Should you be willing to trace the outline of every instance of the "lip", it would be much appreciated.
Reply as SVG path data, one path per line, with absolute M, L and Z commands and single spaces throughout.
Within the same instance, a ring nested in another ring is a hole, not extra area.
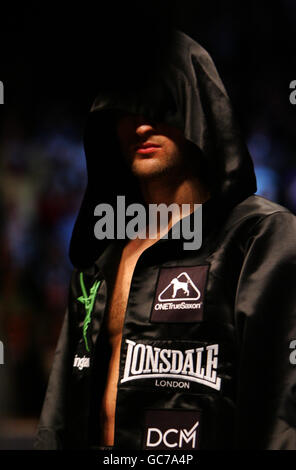
M 148 154 L 153 153 L 159 149 L 160 148 L 159 146 L 157 147 L 156 146 L 152 147 L 142 148 L 142 147 L 137 149 L 136 152 L 137 153 L 144 154 Z
M 142 154 L 148 154 L 157 151 L 160 147 L 161 146 L 156 144 L 152 142 L 147 141 L 149 142 L 142 143 L 136 146 L 136 152 Z

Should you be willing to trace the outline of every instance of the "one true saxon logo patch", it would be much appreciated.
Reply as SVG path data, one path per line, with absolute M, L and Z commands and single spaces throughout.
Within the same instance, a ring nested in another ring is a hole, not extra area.
M 151 314 L 151 322 L 178 322 L 182 323 L 191 322 L 199 322 L 203 320 L 204 294 L 209 265 L 202 266 L 162 268 L 160 272 Z

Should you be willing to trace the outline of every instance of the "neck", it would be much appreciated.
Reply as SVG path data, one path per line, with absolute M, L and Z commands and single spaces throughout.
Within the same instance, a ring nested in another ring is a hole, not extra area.
M 156 179 L 146 179 L 140 181 L 141 190 L 146 204 L 160 204 L 162 203 L 168 206 L 173 203 L 179 205 L 179 215 L 174 213 L 169 213 L 169 223 L 165 230 L 168 230 L 179 220 L 195 210 L 195 204 L 202 204 L 208 200 L 210 196 L 208 189 L 201 182 L 197 177 L 180 178 L 172 180 L 166 181 L 162 178 Z M 182 210 L 183 203 L 188 205 L 186 211 Z M 190 207 L 189 213 L 188 211 L 188 207 Z
M 210 196 L 209 192 L 206 187 L 202 184 L 198 178 L 194 177 L 189 177 L 185 178 L 181 178 L 168 181 L 164 181 L 163 178 L 155 179 L 149 179 L 141 180 L 140 184 L 142 193 L 145 201 L 148 204 L 158 204 L 163 203 L 167 205 L 174 203 L 179 205 L 186 204 L 202 204 L 208 200 Z

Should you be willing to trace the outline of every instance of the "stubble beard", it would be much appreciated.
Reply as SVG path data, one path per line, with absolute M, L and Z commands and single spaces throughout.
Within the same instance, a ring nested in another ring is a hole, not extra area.
M 130 167 L 130 169 L 134 176 L 139 180 L 151 180 L 151 181 L 177 177 L 179 178 L 183 174 L 185 169 L 182 164 L 182 155 L 175 154 L 168 158 L 160 158 L 159 161 L 157 157 L 150 157 L 146 159 L 141 159 L 135 158 Z

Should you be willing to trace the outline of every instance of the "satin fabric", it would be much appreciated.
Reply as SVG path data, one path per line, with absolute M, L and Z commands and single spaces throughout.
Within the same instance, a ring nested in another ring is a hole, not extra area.
M 116 271 L 124 241 L 97 241 L 93 236 L 93 208 L 99 201 L 114 204 L 116 195 L 125 194 L 130 201 L 140 201 L 141 196 L 121 163 L 115 139 L 110 158 L 106 156 L 104 142 L 112 142 L 114 115 L 105 112 L 118 110 L 151 113 L 179 126 L 188 140 L 197 146 L 213 175 L 211 199 L 203 205 L 203 239 L 201 249 L 192 251 L 183 249 L 183 240 L 161 239 L 140 256 L 133 274 L 123 328 L 115 423 L 115 449 L 143 449 L 148 441 L 146 434 L 153 411 L 159 411 L 162 417 L 169 411 L 171 417 L 200 416 L 197 438 L 199 449 L 296 449 L 295 424 L 295 371 L 289 362 L 289 344 L 296 336 L 296 304 L 295 283 L 296 273 L 296 217 L 285 208 L 254 194 L 256 187 L 252 161 L 237 129 L 227 94 L 210 57 L 199 45 L 182 33 L 177 33 L 168 68 L 157 83 L 167 91 L 158 105 L 154 107 L 137 91 L 136 97 L 100 94 L 93 105 L 86 131 L 85 144 L 89 175 L 88 187 L 73 234 L 71 246 L 71 258 L 75 266 L 70 286 L 68 308 L 58 345 L 39 426 L 36 447 L 42 449 L 92 448 L 98 445 L 100 432 L 99 409 L 110 353 L 104 322 Z M 191 381 L 190 388 L 159 387 L 153 378 L 144 377 L 123 382 L 126 370 L 129 341 L 140 345 L 142 349 L 147 347 L 184 352 L 199 349 L 204 351 L 211 345 L 219 345 L 216 371 L 221 387 L 212 388 L 206 383 Z M 152 322 L 151 315 L 160 274 L 166 268 L 172 274 L 181 267 L 198 269 L 207 266 L 207 277 L 203 297 L 203 315 L 200 321 L 182 322 L 182 311 L 178 323 L 168 321 Z M 86 350 L 83 335 L 84 307 L 77 299 L 81 294 L 79 276 L 82 271 L 88 291 L 96 280 L 101 281 L 87 334 L 91 348 Z M 89 367 L 74 367 L 75 356 L 89 358 Z M 111 183 L 106 190 L 100 183 L 104 177 Z

